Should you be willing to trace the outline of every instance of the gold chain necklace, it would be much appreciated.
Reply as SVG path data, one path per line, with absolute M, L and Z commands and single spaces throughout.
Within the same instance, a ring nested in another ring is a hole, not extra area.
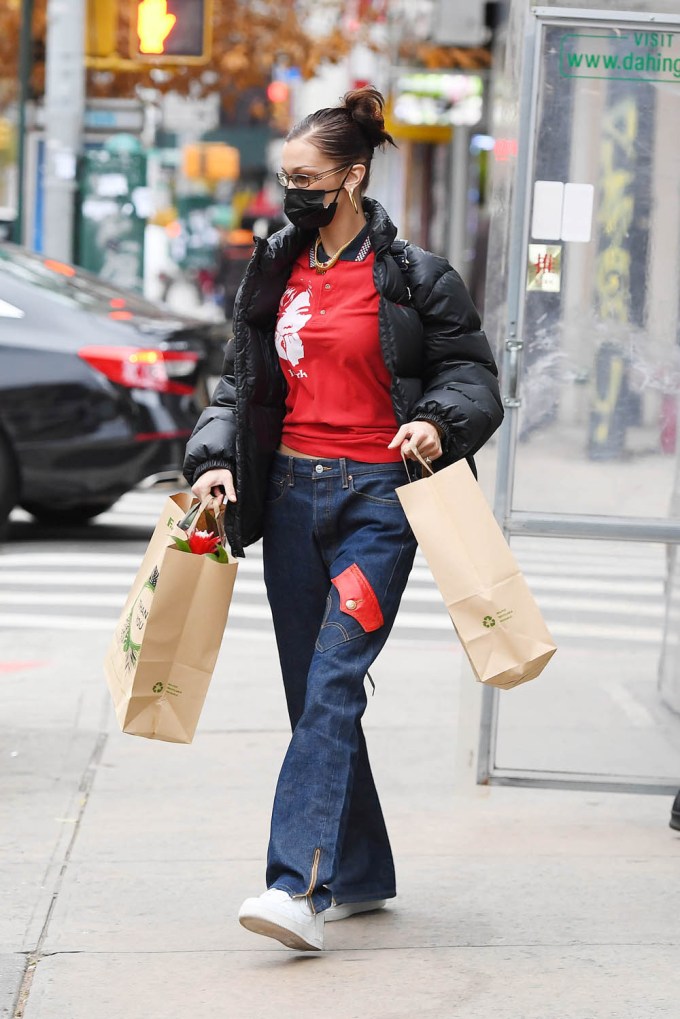
M 337 263 L 342 254 L 352 243 L 357 235 L 356 235 L 337 250 L 333 256 L 325 262 L 320 262 L 318 258 L 318 251 L 321 241 L 320 236 L 317 236 L 314 248 L 313 257 L 314 264 L 317 274 L 324 274 Z

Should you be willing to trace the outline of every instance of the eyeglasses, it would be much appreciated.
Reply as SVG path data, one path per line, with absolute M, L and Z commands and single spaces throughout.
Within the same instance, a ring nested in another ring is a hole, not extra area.
M 349 167 L 354 164 L 345 164 L 331 170 L 312 176 L 305 174 L 297 173 L 289 174 L 284 171 L 277 172 L 276 176 L 280 184 L 285 187 L 292 183 L 295 188 L 308 188 L 310 184 L 340 171 Z

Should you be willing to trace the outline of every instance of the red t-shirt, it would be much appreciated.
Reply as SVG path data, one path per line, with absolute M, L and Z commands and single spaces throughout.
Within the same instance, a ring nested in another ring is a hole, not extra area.
M 339 260 L 326 274 L 318 274 L 313 266 L 310 251 L 305 249 L 295 263 L 279 307 L 275 339 L 281 367 L 288 384 L 282 442 L 294 450 L 326 458 L 344 457 L 358 461 L 379 463 L 400 461 L 400 451 L 386 449 L 398 428 L 390 394 L 391 378 L 383 359 L 380 347 L 378 317 L 379 297 L 373 279 L 374 254 L 366 245 L 362 251 L 363 259 L 354 261 Z

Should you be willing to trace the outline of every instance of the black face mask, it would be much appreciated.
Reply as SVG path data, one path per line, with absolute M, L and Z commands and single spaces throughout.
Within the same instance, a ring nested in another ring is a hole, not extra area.
M 293 225 L 303 229 L 317 229 L 329 225 L 334 216 L 338 206 L 338 197 L 351 170 L 350 168 L 338 189 L 331 191 L 291 188 L 287 188 L 284 199 L 284 212 Z M 335 198 L 328 206 L 324 206 L 324 199 L 329 194 L 334 194 Z

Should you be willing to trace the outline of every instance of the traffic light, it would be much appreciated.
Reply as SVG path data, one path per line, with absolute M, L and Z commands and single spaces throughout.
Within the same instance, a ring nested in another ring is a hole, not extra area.
M 205 63 L 210 59 L 211 41 L 212 0 L 132 0 L 131 35 L 131 54 L 134 59 L 176 64 Z
M 202 179 L 211 181 L 226 180 L 235 180 L 239 177 L 240 169 L 240 154 L 238 149 L 219 142 L 196 142 L 184 146 L 182 150 L 182 167 L 184 175 L 190 179 Z
M 7 118 L 0 118 L 0 152 L 11 149 L 14 136 L 14 131 L 12 123 Z
M 87 0 L 86 54 L 90 57 L 108 57 L 116 52 L 116 41 L 118 21 L 118 13 L 116 0 Z
M 269 103 L 270 123 L 274 130 L 283 135 L 287 134 L 291 126 L 293 97 L 292 88 L 301 76 L 298 68 L 275 68 L 272 74 L 272 79 L 266 88 L 266 95 Z

